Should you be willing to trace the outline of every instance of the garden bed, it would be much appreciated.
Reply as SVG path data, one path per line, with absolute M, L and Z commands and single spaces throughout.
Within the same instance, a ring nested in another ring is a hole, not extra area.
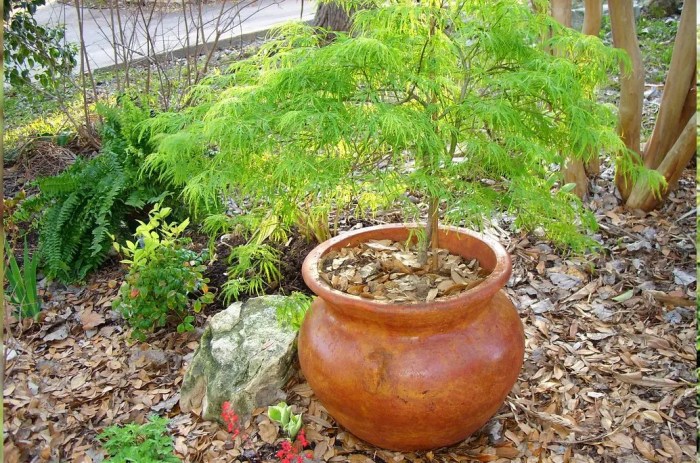
M 642 458 L 652 461 L 687 461 L 695 456 L 695 349 L 696 324 L 692 304 L 695 294 L 694 214 L 694 172 L 688 172 L 663 210 L 642 216 L 620 210 L 608 188 L 610 181 L 597 181 L 591 203 L 601 224 L 602 252 L 589 260 L 567 256 L 532 236 L 512 236 L 494 227 L 493 231 L 515 258 L 514 274 L 506 290 L 518 307 L 526 332 L 526 360 L 519 381 L 496 416 L 470 439 L 454 447 L 431 452 L 405 453 L 389 452 L 366 445 L 338 427 L 319 404 L 303 378 L 296 374 L 286 389 L 288 402 L 301 414 L 316 461 L 386 462 L 407 461 L 633 461 Z M 156 332 L 143 343 L 131 342 L 111 304 L 123 272 L 114 265 L 95 275 L 85 287 L 55 288 L 39 323 L 11 323 L 5 395 L 5 461 L 100 461 L 103 453 L 95 435 L 108 425 L 143 422 L 151 412 L 169 417 L 177 456 L 186 461 L 273 461 L 283 437 L 259 408 L 240 436 L 231 442 L 224 427 L 178 410 L 179 386 L 196 347 L 200 330 L 186 334 Z

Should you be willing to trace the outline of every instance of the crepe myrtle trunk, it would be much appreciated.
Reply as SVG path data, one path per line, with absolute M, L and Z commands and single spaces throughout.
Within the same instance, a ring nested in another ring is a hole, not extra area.
M 611 0 L 609 4 L 614 46 L 627 50 L 632 62 L 632 71 L 622 73 L 619 118 L 619 131 L 628 148 L 639 154 L 635 162 L 643 163 L 646 168 L 654 169 L 666 179 L 668 185 L 659 192 L 654 192 L 644 181 L 633 182 L 628 174 L 617 171 L 616 184 L 627 207 L 649 211 L 660 205 L 663 197 L 675 187 L 678 179 L 695 152 L 693 116 L 696 110 L 696 89 L 695 85 L 696 57 L 695 33 L 697 1 L 684 2 L 670 67 L 666 81 L 658 115 L 651 137 L 642 151 L 640 144 L 640 133 L 644 84 L 644 70 L 635 30 L 632 0 Z
M 640 154 L 640 145 L 644 84 L 644 68 L 637 35 L 632 0 L 614 0 L 609 3 L 613 45 L 626 51 L 631 61 L 631 69 L 626 69 L 625 65 L 621 64 L 620 95 L 618 124 L 618 131 L 627 148 L 635 153 Z M 615 180 L 619 191 L 624 201 L 628 198 L 633 186 L 630 175 L 617 170 Z

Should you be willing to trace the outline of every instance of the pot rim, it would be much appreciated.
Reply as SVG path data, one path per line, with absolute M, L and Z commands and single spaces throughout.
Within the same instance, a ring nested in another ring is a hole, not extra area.
M 386 321 L 399 315 L 405 323 L 405 317 L 416 318 L 416 322 L 426 319 L 442 319 L 451 318 L 450 314 L 456 312 L 463 316 L 465 308 L 483 306 L 508 282 L 512 270 L 510 257 L 502 245 L 495 240 L 477 232 L 454 226 L 440 226 L 439 230 L 441 238 L 455 232 L 460 239 L 477 241 L 491 253 L 494 264 L 488 276 L 478 285 L 453 297 L 429 302 L 404 302 L 378 301 L 348 294 L 333 288 L 321 279 L 318 265 L 322 257 L 333 249 L 338 249 L 350 243 L 366 241 L 357 237 L 385 231 L 398 232 L 402 229 L 423 228 L 420 224 L 410 224 L 404 223 L 373 226 L 344 233 L 320 244 L 307 255 L 302 266 L 302 275 L 307 286 L 317 295 L 331 305 L 338 307 L 349 316 L 364 318 L 378 318 Z

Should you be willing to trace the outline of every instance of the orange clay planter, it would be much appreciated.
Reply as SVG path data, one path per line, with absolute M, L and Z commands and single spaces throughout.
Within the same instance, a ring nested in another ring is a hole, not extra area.
M 316 396 L 336 421 L 358 437 L 379 447 L 395 450 L 421 450 L 451 445 L 464 439 L 484 424 L 496 413 L 518 377 L 524 354 L 524 337 L 522 325 L 514 306 L 501 290 L 508 280 L 511 272 L 510 258 L 499 244 L 481 235 L 464 229 L 445 227 L 440 229 L 439 246 L 467 258 L 476 258 L 490 274 L 481 284 L 453 298 L 427 303 L 401 304 L 372 301 L 334 290 L 319 277 L 318 268 L 320 258 L 331 250 L 371 240 L 388 239 L 405 241 L 410 233 L 407 225 L 382 225 L 344 234 L 321 244 L 306 257 L 302 272 L 306 284 L 318 295 L 306 317 L 300 331 L 298 346 L 301 368 Z

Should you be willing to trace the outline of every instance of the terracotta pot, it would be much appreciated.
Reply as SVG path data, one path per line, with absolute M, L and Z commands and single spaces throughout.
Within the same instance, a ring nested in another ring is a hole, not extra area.
M 510 258 L 499 244 L 479 234 L 463 229 L 444 227 L 439 232 L 439 246 L 467 258 L 475 258 L 491 273 L 482 283 L 454 298 L 427 303 L 399 304 L 373 301 L 336 291 L 318 277 L 319 259 L 331 250 L 375 239 L 407 240 L 410 231 L 407 225 L 387 225 L 368 228 L 344 234 L 321 244 L 308 255 L 303 265 L 303 276 L 307 285 L 318 295 L 306 317 L 300 331 L 298 346 L 301 368 L 316 396 L 336 421 L 356 436 L 379 447 L 395 450 L 422 450 L 450 445 L 465 439 L 496 413 L 517 379 L 523 361 L 524 343 L 523 327 L 515 308 L 501 289 L 508 280 L 511 272 Z

